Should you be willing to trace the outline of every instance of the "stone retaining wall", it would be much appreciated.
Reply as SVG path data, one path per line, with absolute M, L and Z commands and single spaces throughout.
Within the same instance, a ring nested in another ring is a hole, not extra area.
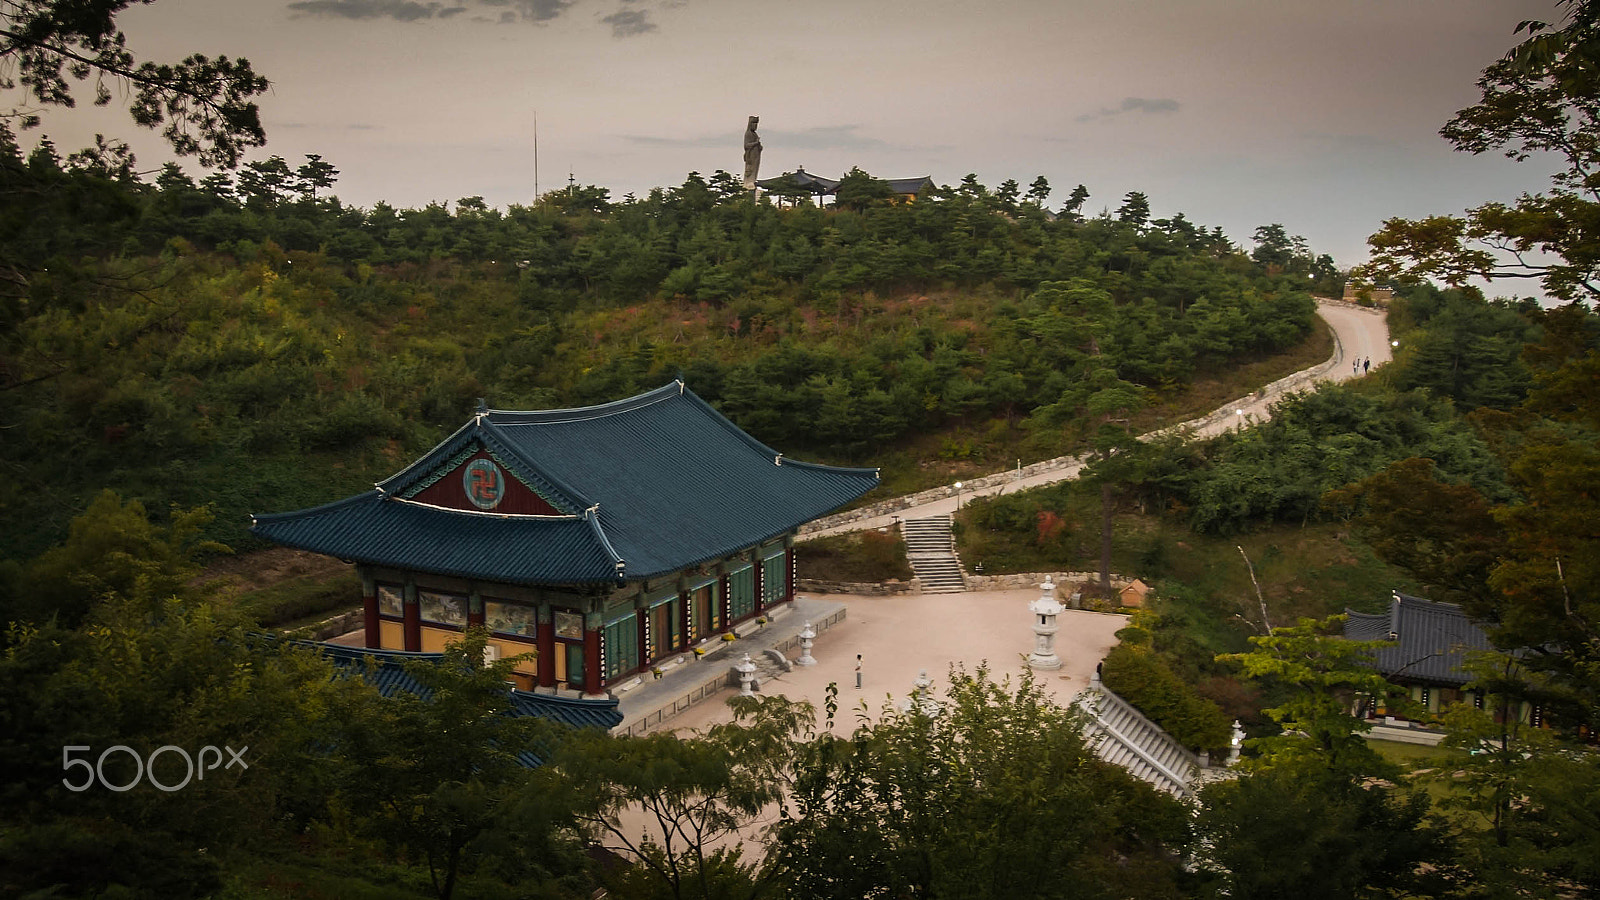
M 364 628 L 364 610 L 359 608 L 329 618 L 308 626 L 296 629 L 290 633 L 293 637 L 317 641 L 325 641 Z
M 981 575 L 967 574 L 968 591 L 991 591 L 1036 588 L 1048 577 L 1058 586 L 1058 594 L 1069 585 L 1098 584 L 1099 572 L 1037 572 L 991 575 Z M 1130 583 L 1132 578 L 1113 573 L 1110 577 L 1113 589 L 1118 590 Z
M 817 594 L 848 594 L 870 596 L 879 596 L 906 593 L 921 593 L 920 579 L 914 578 L 908 581 L 891 580 L 884 582 L 861 583 L 804 579 L 796 579 L 796 591 Z

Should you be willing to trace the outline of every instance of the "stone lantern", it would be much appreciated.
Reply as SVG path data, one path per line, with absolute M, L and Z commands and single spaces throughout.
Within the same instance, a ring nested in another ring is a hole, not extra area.
M 738 675 L 740 686 L 739 696 L 753 696 L 752 685 L 757 668 L 747 652 L 742 661 L 734 667 Z
M 1059 627 L 1057 619 L 1063 608 L 1055 596 L 1056 586 L 1048 575 L 1046 581 L 1040 585 L 1041 596 L 1030 604 L 1029 609 L 1034 614 L 1033 629 L 1036 636 L 1036 647 L 1028 659 L 1029 666 L 1036 669 L 1054 670 L 1061 668 L 1062 664 L 1054 649 L 1054 639 Z
M 938 712 L 941 703 L 932 696 L 931 690 L 934 682 L 929 676 L 926 669 L 921 669 L 914 683 L 911 696 L 900 703 L 900 710 L 909 713 L 915 710 L 931 716 Z
M 801 649 L 801 656 L 795 661 L 795 665 L 808 666 L 815 665 L 816 661 L 811 653 L 816 633 L 811 623 L 807 621 L 798 635 Z

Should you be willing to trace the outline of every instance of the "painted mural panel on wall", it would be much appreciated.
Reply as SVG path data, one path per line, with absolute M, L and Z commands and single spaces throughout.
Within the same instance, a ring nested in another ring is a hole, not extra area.
M 382 584 L 377 586 L 377 596 L 379 611 L 381 615 L 399 618 L 403 616 L 403 592 L 399 586 Z
M 485 601 L 485 621 L 492 632 L 503 634 L 507 634 L 530 638 L 537 637 L 537 612 L 534 608 L 522 605 L 495 601 Z
M 424 591 L 419 591 L 420 619 L 427 622 L 458 627 L 464 627 L 466 623 L 467 597 Z

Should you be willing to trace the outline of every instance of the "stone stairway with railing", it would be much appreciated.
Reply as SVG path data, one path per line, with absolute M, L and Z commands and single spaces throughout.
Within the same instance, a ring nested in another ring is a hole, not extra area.
M 1202 763 L 1200 758 L 1124 700 L 1103 687 L 1097 676 L 1092 679 L 1090 688 L 1078 695 L 1073 704 L 1087 714 L 1084 729 L 1085 738 L 1100 759 L 1122 767 L 1138 778 L 1180 798 L 1193 798 L 1201 776 Z
M 901 527 L 907 550 L 908 559 L 924 593 L 945 593 L 962 592 L 966 590 L 964 573 L 954 547 L 951 515 L 940 515 L 931 517 L 902 520 Z

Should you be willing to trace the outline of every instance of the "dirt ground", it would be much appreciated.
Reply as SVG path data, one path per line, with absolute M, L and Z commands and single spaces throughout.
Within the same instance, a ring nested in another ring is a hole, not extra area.
M 281 547 L 276 547 L 245 554 L 219 557 L 208 565 L 197 580 L 203 582 L 221 581 L 231 591 L 242 593 L 262 589 L 290 579 L 311 576 L 321 579 L 330 579 L 350 569 L 351 565 L 328 556 Z

